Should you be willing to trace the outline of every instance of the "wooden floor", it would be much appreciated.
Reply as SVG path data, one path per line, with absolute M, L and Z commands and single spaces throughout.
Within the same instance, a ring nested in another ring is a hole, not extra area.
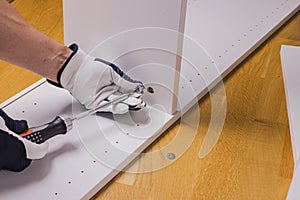
M 300 12 L 278 31 L 256 51 L 233 71 L 224 81 L 227 97 L 227 115 L 225 125 L 219 141 L 211 153 L 203 159 L 199 159 L 198 154 L 210 121 L 210 95 L 205 96 L 199 103 L 201 118 L 196 136 L 188 150 L 173 164 L 157 171 L 141 174 L 134 174 L 122 173 L 97 194 L 94 198 L 98 200 L 103 199 L 232 199 L 285 199 L 293 173 L 293 159 L 289 131 L 285 97 L 279 51 L 282 44 L 300 46 Z M 62 4 L 60 0 L 15 0 L 12 4 L 26 19 L 31 24 L 59 42 L 63 42 L 63 31 Z M 0 101 L 2 102 L 38 80 L 40 77 L 24 70 L 0 61 Z M 158 150 L 169 143 L 176 135 L 180 127 L 187 126 L 178 122 L 150 147 L 145 152 Z M 198 109 L 192 109 L 184 118 L 192 120 Z M 144 164 L 143 157 L 137 161 L 138 168 Z M 186 127 L 188 138 L 190 128 Z

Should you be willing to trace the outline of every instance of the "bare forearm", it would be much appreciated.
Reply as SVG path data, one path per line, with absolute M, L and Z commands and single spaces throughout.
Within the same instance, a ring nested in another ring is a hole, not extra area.
M 57 42 L 31 26 L 4 0 L 0 0 L 0 59 L 4 60 L 18 66 L 25 68 L 49 79 L 56 81 L 56 74 L 66 59 L 71 54 L 71 50 L 67 47 Z

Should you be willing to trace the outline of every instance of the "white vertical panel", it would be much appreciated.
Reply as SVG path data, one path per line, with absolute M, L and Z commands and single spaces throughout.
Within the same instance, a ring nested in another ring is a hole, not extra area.
M 292 180 L 289 191 L 287 195 L 287 200 L 295 200 L 299 199 L 300 195 L 300 189 L 299 191 L 300 181 L 300 169 L 299 160 L 296 164 L 295 162 L 295 169 Z
M 163 65 L 172 69 L 165 75 L 169 77 L 167 84 L 161 80 L 156 80 L 156 89 L 161 92 L 152 98 L 164 97 L 159 99 L 160 104 L 164 107 L 169 114 L 175 112 L 176 100 L 172 96 L 177 94 L 175 83 L 176 81 L 176 67 L 181 67 L 178 61 L 177 53 L 181 48 L 180 38 L 177 32 L 183 30 L 185 12 L 186 0 L 119 0 L 63 0 L 64 10 L 65 42 L 67 44 L 74 42 L 79 44 L 81 48 L 95 56 L 105 59 L 118 65 L 136 79 L 143 79 L 134 70 L 141 65 L 150 63 L 155 66 L 157 70 L 153 70 L 146 75 L 153 79 L 164 70 L 159 67 Z M 146 85 L 154 82 L 146 82 L 143 80 Z M 154 28 L 152 30 L 146 29 L 150 27 Z M 162 29 L 172 30 L 169 32 Z
M 299 159 L 300 151 L 300 123 L 299 125 L 300 117 L 300 92 L 299 88 L 300 82 L 299 76 L 300 72 L 300 47 L 291 46 L 287 46 L 283 45 L 281 48 L 281 57 L 282 69 L 284 77 L 284 82 L 286 97 L 287 107 L 289 119 L 290 132 L 292 144 L 294 163 L 296 164 Z

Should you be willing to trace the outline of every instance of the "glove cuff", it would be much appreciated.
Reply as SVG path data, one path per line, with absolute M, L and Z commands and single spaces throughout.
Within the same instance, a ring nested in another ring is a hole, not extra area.
M 58 83 L 50 80 L 48 78 L 47 80 L 49 83 L 57 87 L 63 88 L 62 84 L 61 83 L 61 79 L 62 73 L 70 61 L 74 56 L 77 52 L 79 48 L 77 44 L 74 43 L 70 45 L 69 48 L 70 49 L 73 51 L 72 53 L 66 60 L 62 66 L 59 70 L 57 75 L 57 79 Z

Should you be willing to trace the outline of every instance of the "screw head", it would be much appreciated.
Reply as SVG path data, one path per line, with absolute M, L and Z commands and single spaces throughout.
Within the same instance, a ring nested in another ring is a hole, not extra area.
M 167 153 L 166 156 L 168 159 L 173 160 L 177 157 L 176 156 L 175 154 L 170 152 L 171 153 Z

